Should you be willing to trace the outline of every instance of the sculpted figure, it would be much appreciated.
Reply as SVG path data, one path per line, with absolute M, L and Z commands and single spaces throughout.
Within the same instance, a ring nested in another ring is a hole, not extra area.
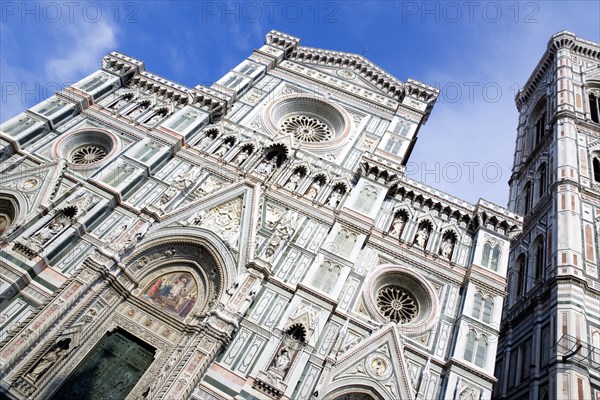
M 429 234 L 427 228 L 423 226 L 424 227 L 421 227 L 417 233 L 415 240 L 415 243 L 420 247 L 424 247 L 428 238 Z
M 321 189 L 321 184 L 320 180 L 316 179 L 318 180 L 314 180 L 309 189 L 307 193 L 307 197 L 311 199 L 317 198 L 316 197 Z
M 277 356 L 271 369 L 272 369 L 281 373 L 285 373 L 289 367 L 291 359 L 288 349 L 284 346 L 280 351 L 278 356 Z
M 45 355 L 36 366 L 28 375 L 35 381 L 63 356 L 67 353 L 67 349 L 56 348 Z
M 454 245 L 451 239 L 450 238 L 446 238 L 442 243 L 441 245 L 440 254 L 445 258 L 451 258 Z
M 341 190 L 338 188 L 334 190 L 330 196 L 328 203 L 329 206 L 335 207 L 338 205 L 341 198 Z
M 302 177 L 300 172 L 299 171 L 295 171 L 289 179 L 285 185 L 285 189 L 286 188 L 292 191 L 296 189 Z

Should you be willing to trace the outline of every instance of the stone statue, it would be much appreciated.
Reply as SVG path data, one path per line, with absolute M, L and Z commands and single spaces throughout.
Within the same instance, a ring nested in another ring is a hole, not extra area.
M 291 359 L 290 354 L 287 348 L 283 347 L 279 352 L 279 355 L 275 359 L 273 364 L 271 367 L 272 370 L 282 373 L 282 374 L 286 372 L 290 365 Z
M 211 193 L 219 189 L 223 186 L 223 183 L 217 179 L 211 176 L 209 176 L 202 184 L 197 190 L 198 193 L 206 195 Z
M 175 186 L 170 186 L 162 195 L 160 199 L 160 205 L 164 205 L 170 201 L 177 194 L 178 190 Z
M 311 199 L 315 199 L 321 189 L 321 184 L 320 180 L 316 179 L 318 180 L 314 180 L 309 189 L 307 193 L 307 197 Z
M 429 235 L 428 229 L 424 226 L 419 229 L 419 230 L 416 235 L 415 242 L 418 246 L 424 248 Z
M 293 191 L 297 188 L 300 181 L 302 177 L 300 171 L 295 171 L 290 178 L 289 178 L 284 187 L 289 190 Z
M 198 144 L 197 146 L 199 149 L 203 149 L 208 146 L 208 144 L 214 140 L 215 136 L 210 134 L 208 134 L 204 136 Z
M 113 104 L 110 108 L 114 110 L 117 110 L 124 106 L 124 105 L 128 103 L 129 100 L 124 97 L 121 97 L 117 102 Z
M 148 105 L 143 103 L 132 111 L 129 114 L 130 117 L 136 117 L 143 113 L 148 107 Z
M 247 148 L 245 148 L 238 154 L 235 161 L 236 161 L 237 165 L 242 165 L 245 160 L 249 158 L 250 154 L 250 150 Z
M 200 226 L 202 222 L 206 215 L 206 211 L 204 210 L 200 210 L 202 211 L 198 211 L 185 221 L 187 225 L 191 225 Z
M 340 189 L 338 188 L 336 188 L 332 193 L 329 198 L 328 205 L 334 207 L 335 207 L 339 204 L 342 194 Z
M 157 123 L 163 116 L 164 118 L 164 113 L 160 112 L 157 112 L 149 119 L 144 123 L 148 125 L 153 125 Z
M 56 218 L 56 219 L 29 238 L 29 244 L 35 244 L 41 246 L 47 242 L 53 237 L 65 228 L 66 222 L 61 218 Z
M 393 223 L 390 231 L 390 235 L 395 236 L 400 236 L 404 228 L 405 223 L 404 218 L 400 216 L 395 219 Z
M 441 246 L 440 253 L 442 257 L 450 259 L 451 258 L 454 245 L 453 241 L 449 238 L 447 238 L 442 242 Z
M 276 161 L 276 157 L 274 157 L 270 160 L 265 160 L 257 167 L 256 171 L 261 174 L 267 176 L 273 171 L 273 169 L 277 167 Z
M 54 364 L 67 353 L 67 350 L 59 347 L 53 350 L 48 352 L 38 363 L 36 366 L 28 375 L 30 377 L 35 381 L 43 374 Z
M 214 153 L 215 156 L 222 157 L 231 149 L 232 145 L 229 141 L 225 141 Z

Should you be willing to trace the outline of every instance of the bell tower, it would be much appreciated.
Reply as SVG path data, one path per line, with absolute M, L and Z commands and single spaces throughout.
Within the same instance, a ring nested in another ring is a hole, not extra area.
M 493 397 L 499 399 L 600 399 L 600 282 L 598 272 L 598 229 L 600 225 L 600 133 L 598 100 L 600 91 L 600 45 L 581 39 L 569 32 L 559 32 L 552 37 L 543 56 L 525 85 L 515 97 L 519 115 L 513 171 L 510 181 L 509 209 L 524 216 L 523 232 L 513 240 L 509 259 L 508 296 L 504 308 L 495 373 L 498 380 Z

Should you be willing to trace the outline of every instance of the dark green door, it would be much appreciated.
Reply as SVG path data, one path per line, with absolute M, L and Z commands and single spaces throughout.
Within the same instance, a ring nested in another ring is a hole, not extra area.
M 55 400 L 120 400 L 126 397 L 153 361 L 155 349 L 131 335 L 121 330 L 117 330 L 106 334 L 51 398 Z

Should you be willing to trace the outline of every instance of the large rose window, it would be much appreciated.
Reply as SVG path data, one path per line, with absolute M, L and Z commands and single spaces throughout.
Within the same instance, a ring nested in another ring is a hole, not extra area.
M 407 268 L 397 265 L 388 264 L 379 266 L 373 270 L 367 278 L 363 295 L 364 303 L 368 312 L 373 318 L 385 323 L 392 322 L 401 325 L 403 330 L 407 334 L 422 334 L 433 326 L 438 318 L 439 308 L 437 296 L 430 283 L 419 274 Z

